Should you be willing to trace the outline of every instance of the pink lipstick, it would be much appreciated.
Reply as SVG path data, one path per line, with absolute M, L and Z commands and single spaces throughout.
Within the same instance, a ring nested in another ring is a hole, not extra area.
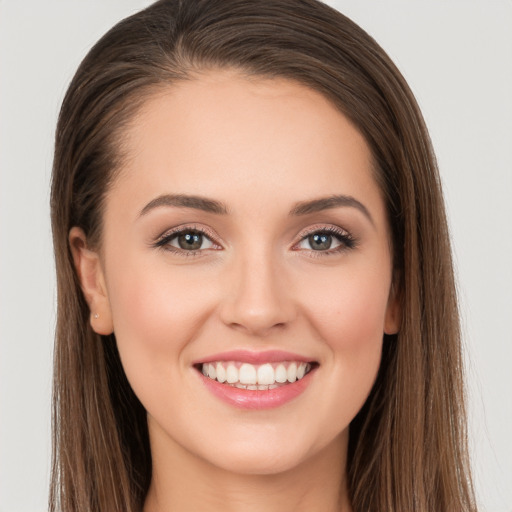
M 318 363 L 306 357 L 288 352 L 276 351 L 255 352 L 251 351 L 230 351 L 209 356 L 194 364 L 204 385 L 214 396 L 235 407 L 247 409 L 264 409 L 278 407 L 296 398 L 306 390 L 312 379 L 314 370 L 318 367 Z

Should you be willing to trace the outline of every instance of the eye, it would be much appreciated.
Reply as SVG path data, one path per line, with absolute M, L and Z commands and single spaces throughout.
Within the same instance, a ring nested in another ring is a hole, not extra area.
M 327 232 L 315 232 L 303 238 L 299 243 L 297 247 L 300 249 L 303 249 L 317 251 L 326 251 L 330 249 L 334 249 L 338 247 L 343 244 L 332 234 Z
M 155 244 L 156 247 L 160 247 L 173 252 L 180 253 L 186 253 L 189 255 L 195 254 L 197 252 L 209 249 L 220 249 L 220 246 L 214 243 L 210 237 L 206 233 L 199 229 L 187 228 L 182 228 L 184 229 L 175 230 L 160 237 L 158 241 Z
M 304 247 L 317 251 L 322 251 L 330 249 L 338 246 L 342 244 L 338 240 L 334 239 L 333 235 L 329 233 L 315 233 L 308 236 L 302 241 L 300 245 L 309 245 L 309 247 Z
M 184 231 L 176 234 L 167 242 L 170 246 L 178 248 L 184 250 L 189 251 L 193 251 L 212 248 L 214 245 L 212 241 L 208 237 L 202 233 L 198 231 Z
M 303 250 L 314 251 L 318 253 L 332 253 L 339 252 L 345 249 L 349 249 L 355 247 L 355 241 L 349 233 L 339 228 L 332 227 L 327 229 L 318 229 L 305 234 L 300 241 L 295 247 Z

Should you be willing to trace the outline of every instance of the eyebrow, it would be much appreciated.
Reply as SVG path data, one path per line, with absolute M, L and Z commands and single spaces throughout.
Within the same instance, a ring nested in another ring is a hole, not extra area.
M 141 211 L 139 216 L 143 216 L 147 214 L 152 210 L 156 208 L 165 206 L 197 209 L 206 212 L 220 215 L 224 215 L 228 214 L 228 210 L 225 204 L 219 201 L 200 196 L 180 194 L 164 194 L 150 201 Z M 296 203 L 289 213 L 292 216 L 301 216 L 326 210 L 341 207 L 352 207 L 357 209 L 364 214 L 373 225 L 375 225 L 372 217 L 369 211 L 362 203 L 351 196 L 341 195 L 335 195 L 327 197 L 320 198 Z
M 186 208 L 190 208 L 204 211 L 210 213 L 223 215 L 228 213 L 226 206 L 222 203 L 218 201 L 199 196 L 178 194 L 166 194 L 158 197 L 149 202 L 141 211 L 139 216 L 144 216 L 152 210 L 159 207 L 165 206 Z
M 295 205 L 290 212 L 290 215 L 296 216 L 300 216 L 340 207 L 352 207 L 357 209 L 364 214 L 373 225 L 375 225 L 373 218 L 367 208 L 359 201 L 352 196 L 340 195 L 335 195 L 327 197 L 312 200 L 300 202 Z

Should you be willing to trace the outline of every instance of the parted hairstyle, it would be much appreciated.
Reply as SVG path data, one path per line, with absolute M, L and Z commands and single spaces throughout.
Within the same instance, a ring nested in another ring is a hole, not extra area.
M 384 335 L 381 366 L 372 391 L 350 427 L 347 469 L 350 498 L 354 512 L 467 512 L 476 510 L 468 464 L 460 334 L 449 238 L 438 171 L 429 136 L 416 101 L 401 74 L 378 44 L 349 18 L 315 0 L 161 0 L 117 24 L 90 50 L 73 78 L 63 102 L 57 127 L 51 197 L 51 206 L 58 289 L 58 306 L 54 368 L 52 481 L 49 501 L 51 512 L 141 512 L 150 481 L 152 468 L 146 414 L 126 379 L 117 350 L 115 335 L 100 336 L 91 329 L 89 308 L 82 293 L 67 238 L 72 226 L 83 228 L 90 246 L 101 247 L 103 205 L 125 157 L 122 134 L 147 99 L 154 93 L 177 82 L 196 79 L 198 73 L 212 69 L 233 69 L 248 77 L 285 78 L 320 92 L 361 131 L 373 155 L 373 173 L 384 197 L 391 230 L 395 289 L 401 301 L 401 323 L 398 335 Z

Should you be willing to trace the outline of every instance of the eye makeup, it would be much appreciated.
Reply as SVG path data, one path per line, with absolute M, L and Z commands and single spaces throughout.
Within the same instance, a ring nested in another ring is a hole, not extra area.
M 205 227 L 199 227 L 196 225 L 182 225 L 165 232 L 151 245 L 156 248 L 160 248 L 175 254 L 188 257 L 191 256 L 196 256 L 207 250 L 221 250 L 222 246 L 215 242 L 218 237 L 209 229 Z
M 166 231 L 151 244 L 154 248 L 159 248 L 184 257 L 198 256 L 212 250 L 222 250 L 223 248 L 217 241 L 219 237 L 210 228 L 192 224 L 188 225 L 181 225 Z M 355 248 L 358 242 L 349 232 L 337 226 L 321 224 L 309 227 L 298 235 L 299 241 L 294 243 L 290 250 L 305 252 L 314 257 L 335 255 Z
M 310 252 L 312 256 L 328 256 L 340 253 L 357 247 L 358 242 L 356 238 L 352 236 L 349 232 L 337 226 L 331 225 L 315 225 L 300 233 L 300 240 L 292 248 L 292 250 L 304 250 Z M 301 247 L 302 243 L 309 244 L 309 247 Z

